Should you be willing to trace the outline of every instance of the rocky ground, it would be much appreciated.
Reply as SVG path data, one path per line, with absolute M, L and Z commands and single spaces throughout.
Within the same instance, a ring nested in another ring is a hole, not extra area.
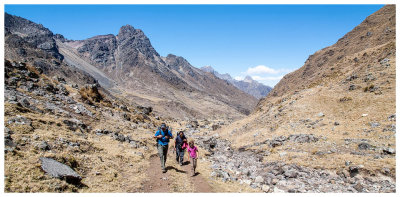
M 200 174 L 196 180 L 188 178 L 188 166 L 178 166 L 173 160 L 174 155 L 170 153 L 168 164 L 169 168 L 168 175 L 164 176 L 160 173 L 149 173 L 148 168 L 156 168 L 159 164 L 152 136 L 160 118 L 153 115 L 150 108 L 129 105 L 123 102 L 109 97 L 100 91 L 98 85 L 93 84 L 80 87 L 75 84 L 71 84 L 58 77 L 49 78 L 34 67 L 22 63 L 6 61 L 5 118 L 5 191 L 11 192 L 157 192 L 160 188 L 156 187 L 148 188 L 149 182 L 160 181 L 165 183 L 164 192 L 200 192 L 193 186 L 201 182 L 204 188 L 201 192 L 294 192 L 395 192 L 395 172 L 392 168 L 383 167 L 377 172 L 363 166 L 343 159 L 343 165 L 335 169 L 329 168 L 307 166 L 294 162 L 299 155 L 291 155 L 297 151 L 296 146 L 321 145 L 326 148 L 327 136 L 310 134 L 291 134 L 256 140 L 252 143 L 239 147 L 232 146 L 231 142 L 217 134 L 218 130 L 231 125 L 232 120 L 165 120 L 175 130 L 185 130 L 188 137 L 195 140 L 200 149 L 199 170 Z M 337 146 L 328 150 L 321 149 L 313 153 L 312 158 L 324 160 L 327 155 L 347 152 L 353 155 L 370 156 L 377 159 L 394 158 L 395 149 L 388 147 L 377 147 L 368 140 L 345 138 L 345 143 L 357 145 L 357 151 L 350 151 L 344 147 Z M 318 118 L 301 120 L 292 126 L 299 128 L 318 128 L 324 124 L 324 114 L 318 114 Z M 395 132 L 395 113 L 386 118 L 392 126 L 382 128 L 380 122 L 370 122 L 371 129 L 381 128 L 387 132 Z M 255 134 L 255 138 L 261 139 L 263 135 Z M 334 122 L 333 126 L 338 126 L 340 122 Z M 274 159 L 276 154 L 282 161 Z M 278 151 L 282 146 L 286 149 Z M 104 180 L 109 184 L 104 186 Z
M 269 160 L 269 156 L 273 153 L 269 151 L 256 148 L 264 145 L 272 148 L 281 146 L 285 143 L 293 143 L 301 145 L 308 144 L 314 144 L 320 141 L 325 141 L 324 137 L 310 134 L 305 134 L 285 136 L 281 136 L 271 139 L 267 139 L 261 143 L 235 148 L 231 146 L 231 142 L 214 133 L 212 127 L 217 128 L 218 122 L 213 124 L 205 125 L 200 120 L 200 126 L 193 127 L 188 123 L 186 135 L 195 140 L 201 151 L 205 152 L 201 159 L 206 160 L 210 163 L 211 170 L 208 175 L 209 179 L 224 183 L 234 183 L 252 188 L 259 192 L 287 192 L 291 193 L 322 192 L 326 193 L 331 192 L 395 192 L 396 190 L 394 171 L 384 167 L 379 171 L 370 171 L 363 166 L 355 164 L 350 161 L 343 161 L 343 167 L 335 169 L 323 168 L 316 168 L 304 166 L 291 162 L 285 162 L 286 158 L 291 151 L 282 151 L 278 153 L 282 161 Z M 394 149 L 381 149 L 381 153 L 375 156 L 380 158 L 385 157 L 393 157 Z M 372 147 L 368 143 L 359 142 L 360 152 Z M 325 155 L 330 153 L 321 151 L 315 153 L 317 160 Z
M 174 154 L 169 152 L 168 171 L 165 177 L 161 172 L 154 140 L 152 138 L 157 127 L 162 121 L 166 121 L 173 126 L 174 131 L 180 128 L 189 129 L 200 126 L 197 120 L 187 120 L 177 124 L 177 120 L 162 120 L 154 115 L 151 108 L 128 104 L 124 101 L 111 96 L 96 83 L 92 84 L 80 85 L 56 75 L 52 77 L 40 71 L 40 67 L 24 63 L 5 60 L 5 67 L 5 144 L 5 192 L 161 192 L 254 192 L 258 190 L 232 183 L 224 183 L 210 178 L 209 165 L 209 159 L 205 156 L 205 152 L 201 152 L 202 158 L 199 162 L 199 174 L 195 177 L 189 177 L 190 165 L 180 166 L 173 161 Z M 217 124 L 207 121 L 207 126 L 203 120 L 201 128 L 205 130 L 214 130 L 222 126 L 222 121 Z M 149 187 L 150 183 L 160 183 L 166 187 Z
M 89 84 L 82 86 L 68 82 L 59 77 L 50 77 L 40 72 L 37 67 L 23 63 L 5 61 L 5 68 L 5 180 L 5 192 L 64 192 L 127 191 L 117 182 L 126 179 L 134 179 L 135 183 L 128 187 L 140 187 L 140 176 L 145 176 L 141 169 L 146 168 L 147 164 L 145 158 L 149 149 L 148 145 L 149 141 L 148 137 L 141 134 L 143 131 L 155 128 L 154 124 L 158 121 L 151 114 L 151 109 L 138 106 L 132 106 L 120 100 L 110 97 L 102 91 L 98 84 Z M 63 179 L 69 180 L 71 176 L 65 175 L 65 171 L 54 172 L 54 169 L 61 169 L 65 167 L 51 167 L 59 163 L 67 165 L 72 171 L 79 175 L 81 181 L 71 183 Z M 54 158 L 54 162 L 50 162 L 50 167 L 46 166 L 44 162 Z M 104 187 L 103 181 L 109 182 L 108 186 Z M 129 176 L 133 173 L 136 177 Z M 51 168 L 53 171 L 46 171 Z

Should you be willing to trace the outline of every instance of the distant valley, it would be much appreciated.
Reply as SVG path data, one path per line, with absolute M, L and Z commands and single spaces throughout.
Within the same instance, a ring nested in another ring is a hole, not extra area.
M 206 66 L 201 68 L 202 71 L 208 72 L 213 74 L 219 78 L 227 81 L 239 89 L 257 98 L 258 99 L 260 99 L 266 96 L 273 89 L 270 87 L 262 84 L 254 80 L 249 76 L 247 76 L 242 80 L 237 80 L 233 78 L 227 73 L 225 74 L 221 74 L 216 71 L 210 66 Z

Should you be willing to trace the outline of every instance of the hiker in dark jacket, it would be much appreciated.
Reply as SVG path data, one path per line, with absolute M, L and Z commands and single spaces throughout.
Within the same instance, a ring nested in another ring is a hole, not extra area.
M 181 166 L 183 165 L 184 153 L 185 148 L 184 145 L 187 141 L 186 137 L 184 135 L 183 131 L 180 131 L 175 139 L 175 143 L 174 147 L 176 152 L 176 160 Z
M 170 139 L 173 139 L 173 136 L 171 132 L 167 127 L 165 123 L 162 123 L 160 128 L 156 132 L 154 137 L 152 137 L 157 139 L 157 147 L 163 173 L 167 172 L 166 171 L 165 164 L 167 159 L 168 145 Z

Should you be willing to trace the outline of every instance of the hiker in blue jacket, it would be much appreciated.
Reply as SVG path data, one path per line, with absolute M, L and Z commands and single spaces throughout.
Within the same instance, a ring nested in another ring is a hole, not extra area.
M 162 123 L 160 127 L 156 132 L 154 137 L 153 138 L 157 139 L 157 145 L 158 153 L 160 158 L 162 170 L 163 173 L 167 172 L 166 171 L 165 164 L 167 159 L 168 145 L 170 139 L 173 139 L 173 136 L 171 132 L 168 128 L 165 123 Z

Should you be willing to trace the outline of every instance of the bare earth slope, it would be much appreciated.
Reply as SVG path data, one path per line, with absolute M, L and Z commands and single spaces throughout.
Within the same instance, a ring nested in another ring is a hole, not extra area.
M 223 139 L 227 139 L 232 142 L 233 147 L 262 153 L 262 157 L 269 162 L 280 162 L 318 169 L 328 169 L 342 177 L 342 171 L 351 172 L 356 169 L 358 176 L 344 174 L 344 184 L 360 192 L 375 191 L 385 191 L 371 189 L 376 186 L 377 182 L 365 182 L 365 177 L 372 177 L 387 181 L 394 185 L 396 168 L 395 153 L 396 112 L 395 96 L 396 72 L 395 19 L 395 5 L 388 5 L 368 17 L 359 25 L 333 45 L 321 50 L 310 56 L 303 67 L 285 76 L 270 93 L 267 97 L 260 101 L 255 112 L 249 116 L 217 131 Z M 288 188 L 281 185 L 277 187 L 285 190 Z

